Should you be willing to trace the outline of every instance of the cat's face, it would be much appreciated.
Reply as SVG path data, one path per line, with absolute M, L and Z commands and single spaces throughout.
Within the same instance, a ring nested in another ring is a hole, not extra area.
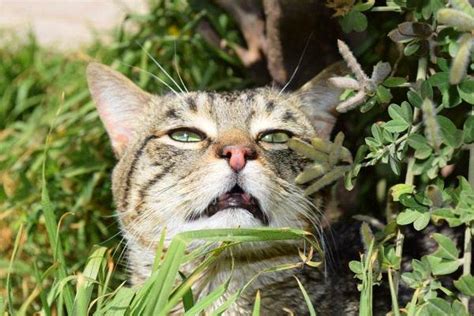
M 119 160 L 113 175 L 113 192 L 121 222 L 128 238 L 143 245 L 153 246 L 159 239 L 162 228 L 166 227 L 168 237 L 183 231 L 211 228 L 257 227 L 261 226 L 306 228 L 317 220 L 317 211 L 311 202 L 294 183 L 294 179 L 307 162 L 288 147 L 287 141 L 294 136 L 305 140 L 326 133 L 332 117 L 314 110 L 317 106 L 307 104 L 314 101 L 316 88 L 293 94 L 280 93 L 276 90 L 267 88 L 223 94 L 202 92 L 175 94 L 159 97 L 150 95 L 140 90 L 119 74 L 101 65 L 91 64 L 88 70 L 89 84 L 100 114 L 110 136 Z M 322 94 L 328 94 L 328 90 L 320 90 Z M 331 93 L 331 102 L 337 101 Z

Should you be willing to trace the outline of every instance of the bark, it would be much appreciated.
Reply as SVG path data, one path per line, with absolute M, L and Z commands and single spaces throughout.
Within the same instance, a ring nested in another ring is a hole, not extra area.
M 289 90 L 296 89 L 316 75 L 320 71 L 333 62 L 339 59 L 335 40 L 341 35 L 336 19 L 331 18 L 331 10 L 325 7 L 325 2 L 316 0 L 223 0 L 214 0 L 215 3 L 229 13 L 239 26 L 246 42 L 246 47 L 236 47 L 235 50 L 242 62 L 249 70 L 258 84 L 267 84 L 271 81 L 278 86 L 283 86 L 291 80 L 288 86 Z M 208 28 L 205 38 L 213 39 L 214 45 L 216 41 Z

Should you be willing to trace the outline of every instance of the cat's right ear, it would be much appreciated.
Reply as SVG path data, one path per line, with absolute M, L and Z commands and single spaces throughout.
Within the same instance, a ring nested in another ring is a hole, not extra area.
M 151 95 L 145 92 L 138 87 L 131 81 L 123 75 L 107 66 L 97 63 L 90 63 L 87 68 L 87 80 L 90 92 L 95 103 L 100 117 L 104 125 L 111 140 L 112 146 L 117 156 L 120 157 L 129 143 L 141 121 L 141 117 L 146 106 L 150 104 Z
M 344 76 L 349 73 L 349 71 L 344 62 L 338 62 L 329 66 L 322 71 L 315 77 L 300 88 L 297 92 L 302 98 L 301 108 L 306 114 L 308 116 L 320 137 L 328 139 L 336 122 L 338 113 L 335 109 L 340 102 L 339 98 L 344 89 L 335 87 L 329 83 L 329 78 L 337 76 Z

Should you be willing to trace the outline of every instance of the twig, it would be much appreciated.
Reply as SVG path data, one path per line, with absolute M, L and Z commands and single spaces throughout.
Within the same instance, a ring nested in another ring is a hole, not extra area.
M 472 251 L 472 234 L 473 222 L 469 223 L 471 224 L 466 224 L 464 239 L 463 267 L 463 276 L 470 275 L 471 273 Z M 469 153 L 469 163 L 468 180 L 472 188 L 474 188 L 474 146 L 471 146 Z M 466 295 L 462 295 L 461 300 L 466 309 L 469 310 L 469 305 L 470 297 Z M 470 115 L 474 115 L 474 111 L 472 111 Z
M 376 91 L 378 84 L 382 83 L 385 78 L 390 74 L 391 68 L 389 63 L 380 62 L 375 65 L 371 77 L 370 77 L 365 73 L 350 49 L 347 44 L 340 40 L 338 40 L 338 48 L 340 53 L 347 65 L 354 75 L 356 79 L 344 77 L 334 77 L 329 79 L 329 82 L 335 87 L 343 89 L 349 89 L 357 91 L 355 95 L 340 103 L 336 108 L 337 112 L 344 113 L 355 108 L 366 100 L 367 96 L 372 94 Z
M 426 56 L 419 59 L 416 79 L 417 83 L 422 80 L 426 79 L 427 60 Z M 408 159 L 406 175 L 405 180 L 405 184 L 413 185 L 414 181 L 414 177 L 413 168 L 415 161 L 415 157 L 411 156 Z M 403 248 L 404 236 L 400 229 L 398 229 L 397 232 L 395 254 L 396 252 L 397 257 L 402 258 Z M 398 297 L 398 292 L 400 277 L 400 270 L 394 271 L 393 282 L 395 297 Z M 413 120 L 415 121 L 419 114 L 419 109 L 415 107 L 413 115 Z M 392 302 L 394 305 L 398 303 Z

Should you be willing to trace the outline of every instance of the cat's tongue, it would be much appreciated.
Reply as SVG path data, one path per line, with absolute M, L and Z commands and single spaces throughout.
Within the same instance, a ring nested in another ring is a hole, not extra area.
M 209 217 L 213 215 L 222 210 L 233 208 L 237 208 L 244 209 L 251 213 L 255 217 L 261 220 L 264 224 L 268 224 L 268 220 L 267 216 L 263 213 L 256 199 L 248 193 L 243 191 L 240 187 L 236 185 L 232 190 L 221 195 L 207 208 L 206 213 Z
M 253 205 L 251 204 L 256 204 L 256 202 L 249 194 L 245 192 L 241 193 L 232 193 L 228 192 L 223 194 L 218 198 L 218 203 L 217 203 L 219 208 L 238 207 L 246 206 L 249 207 Z

